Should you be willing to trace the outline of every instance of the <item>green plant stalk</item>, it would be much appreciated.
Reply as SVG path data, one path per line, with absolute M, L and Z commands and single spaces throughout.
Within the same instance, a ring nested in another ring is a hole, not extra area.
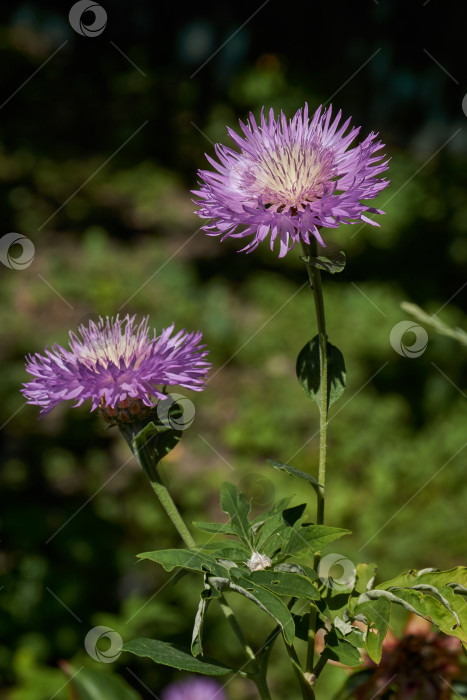
M 305 676 L 300 664 L 299 658 L 293 645 L 290 647 L 286 642 L 285 644 L 289 658 L 300 685 L 303 700 L 315 700 L 315 692 Z
M 173 500 L 167 488 L 163 483 L 156 465 L 155 465 L 149 440 L 140 450 L 135 449 L 131 439 L 131 433 L 122 432 L 125 438 L 129 444 L 140 466 L 147 476 L 161 504 L 180 535 L 186 547 L 190 549 L 197 546 Z M 248 659 L 256 662 L 256 656 L 246 640 L 233 611 L 224 596 L 222 594 L 219 601 L 223 612 L 235 633 Z M 262 700 L 272 700 L 264 673 L 256 666 L 256 674 L 251 676 L 257 687 Z
M 173 500 L 167 488 L 161 480 L 156 467 L 156 477 L 151 479 L 150 480 L 151 485 L 157 496 L 162 506 L 175 527 L 187 548 L 191 549 L 197 546 Z
M 266 667 L 262 668 L 257 662 L 257 657 L 246 640 L 242 629 L 237 620 L 233 611 L 224 596 L 221 594 L 219 601 L 221 609 L 236 635 L 245 654 L 249 661 L 254 662 L 255 666 L 255 670 L 250 676 L 251 680 L 255 683 L 262 700 L 271 700 L 269 689 L 266 680 Z
M 265 676 L 260 676 L 256 678 L 252 678 L 256 685 L 259 693 L 262 700 L 271 700 L 271 696 L 266 680 Z
M 135 449 L 130 436 L 121 430 L 140 466 L 148 477 L 152 487 L 169 518 L 177 530 L 186 547 L 190 549 L 195 547 L 196 544 L 171 496 L 169 491 L 162 481 L 157 467 L 154 463 L 154 459 L 149 441 L 139 450 Z
M 320 356 L 320 428 L 319 451 L 319 463 L 318 480 L 319 484 L 317 508 L 317 525 L 324 524 L 327 442 L 328 404 L 328 368 L 327 341 L 324 304 L 320 270 L 306 260 L 317 256 L 317 241 L 313 237 L 310 244 L 302 243 L 306 267 L 313 295 L 318 329 Z M 312 674 L 314 661 L 314 647 L 316 631 L 316 609 L 313 605 L 310 609 L 310 620 L 306 668 L 306 672 Z M 315 556 L 314 567 L 316 571 L 320 561 L 321 555 L 318 551 Z
M 232 609 L 223 595 L 221 594 L 219 601 L 220 606 L 222 611 L 232 628 L 246 656 L 252 661 L 256 661 L 256 656 L 246 640 L 241 627 L 238 622 Z

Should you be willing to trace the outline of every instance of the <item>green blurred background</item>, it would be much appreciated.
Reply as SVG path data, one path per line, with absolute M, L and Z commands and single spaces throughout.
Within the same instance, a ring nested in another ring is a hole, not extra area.
M 25 405 L 18 389 L 26 379 L 23 356 L 57 341 L 65 344 L 68 329 L 100 314 L 147 313 L 158 330 L 174 321 L 178 328 L 202 329 L 215 366 L 208 390 L 196 396 L 196 421 L 164 464 L 164 476 L 188 521 L 220 517 L 217 492 L 222 480 L 233 480 L 252 497 L 256 511 L 302 488 L 289 477 L 269 470 L 265 460 L 271 456 L 302 469 L 316 470 L 318 414 L 295 381 L 295 355 L 315 332 L 311 296 L 297 251 L 280 261 L 264 246 L 248 257 L 199 231 L 189 191 L 214 142 L 226 139 L 226 127 L 267 105 L 290 115 L 307 101 L 312 109 L 329 99 L 368 131 L 379 131 L 389 153 L 391 185 L 376 203 L 388 213 L 379 219 L 383 228 L 343 226 L 329 236 L 348 253 L 345 273 L 324 279 L 330 340 L 344 351 L 348 375 L 346 394 L 331 410 L 327 522 L 354 531 L 334 548 L 354 561 L 378 561 L 383 578 L 410 567 L 448 567 L 466 563 L 465 394 L 465 352 L 455 342 L 429 331 L 428 349 L 416 360 L 399 356 L 388 343 L 392 327 L 408 317 L 399 307 L 402 300 L 414 301 L 433 314 L 445 305 L 439 317 L 453 326 L 464 324 L 467 213 L 466 118 L 461 106 L 465 90 L 465 38 L 456 3 L 336 2 L 331 5 L 289 3 L 194 5 L 187 11 L 141 0 L 133 5 L 116 0 L 103 3 L 109 17 L 104 33 L 92 38 L 78 35 L 68 24 L 69 2 L 17 3 L 1 9 L 0 190 L 1 235 L 17 231 L 35 242 L 36 258 L 24 271 L 0 266 L 0 422 L 1 466 L 0 697 L 12 700 L 63 700 L 71 695 L 59 661 L 120 675 L 145 699 L 180 675 L 123 654 L 113 665 L 93 662 L 83 649 L 84 636 L 95 625 L 111 626 L 126 639 L 145 635 L 187 643 L 202 583 L 189 575 L 173 588 L 164 585 L 169 576 L 150 563 L 136 564 L 135 553 L 180 544 L 122 439 L 85 406 L 76 410 L 64 405 L 39 422 L 37 409 Z M 276 697 L 296 698 L 295 683 L 277 646 L 270 681 Z M 239 665 L 242 655 L 215 611 L 207 623 L 207 650 L 214 654 L 219 634 Z M 235 601 L 255 646 L 261 643 L 269 625 L 258 612 Z M 332 668 L 325 672 L 320 698 L 329 698 L 346 673 Z M 256 697 L 253 688 L 236 678 L 226 687 L 231 700 Z

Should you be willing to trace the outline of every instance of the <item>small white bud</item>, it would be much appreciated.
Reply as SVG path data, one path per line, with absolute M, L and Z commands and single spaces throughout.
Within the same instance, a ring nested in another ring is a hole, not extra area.
M 258 552 L 254 552 L 250 558 L 247 563 L 247 567 L 248 567 L 250 571 L 257 571 L 266 569 L 272 565 L 272 561 L 267 555 L 261 554 Z

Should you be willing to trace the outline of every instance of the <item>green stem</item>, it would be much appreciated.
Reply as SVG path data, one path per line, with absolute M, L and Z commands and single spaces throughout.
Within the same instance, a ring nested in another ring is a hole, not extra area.
M 319 676 L 326 665 L 328 659 L 323 656 L 321 656 L 318 661 L 313 672 L 311 680 L 313 686 L 316 682 Z
M 288 655 L 300 685 L 303 700 L 315 700 L 315 695 L 314 691 L 312 687 L 305 677 L 302 669 L 300 663 L 299 659 L 294 646 L 290 646 L 286 643 L 285 645 L 287 650 Z
M 328 368 L 327 341 L 323 295 L 320 270 L 309 262 L 305 262 L 307 271 L 313 295 L 317 321 L 320 355 L 320 429 L 319 452 L 319 467 L 318 476 L 319 486 L 317 510 L 317 525 L 324 524 L 325 493 L 326 479 L 327 431 L 328 417 Z M 309 674 L 313 671 L 314 661 L 314 647 L 317 624 L 316 610 L 313 605 L 310 611 L 310 620 L 306 669 Z M 310 244 L 302 243 L 304 256 L 309 259 L 317 256 L 317 241 L 313 238 Z M 316 571 L 320 561 L 321 555 L 318 551 L 315 556 L 314 567 Z
M 221 594 L 219 601 L 220 606 L 223 613 L 230 624 L 240 643 L 245 654 L 250 659 L 248 660 L 256 661 L 256 657 L 253 651 L 247 642 L 233 611 L 224 596 Z
M 150 478 L 150 482 L 160 502 L 179 534 L 187 548 L 191 549 L 197 546 L 173 500 L 167 488 L 163 483 L 156 468 L 154 477 Z
M 271 700 L 271 695 L 267 683 L 265 676 L 261 676 L 253 679 L 257 687 L 259 693 L 262 700 Z
M 186 547 L 190 549 L 197 546 L 167 488 L 161 479 L 157 466 L 154 462 L 154 456 L 151 441 L 158 438 L 154 434 L 143 446 L 138 449 L 134 448 L 133 438 L 141 428 L 139 425 L 120 426 L 120 430 L 130 447 L 141 468 L 149 478 L 151 485 L 168 516 L 177 530 Z

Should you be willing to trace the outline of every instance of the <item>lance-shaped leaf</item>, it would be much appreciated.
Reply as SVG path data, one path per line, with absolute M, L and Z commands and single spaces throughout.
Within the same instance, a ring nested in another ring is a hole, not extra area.
M 193 550 L 175 549 L 166 549 L 157 551 L 141 553 L 137 555 L 139 559 L 148 559 L 162 565 L 166 571 L 171 571 L 175 568 L 180 567 L 203 573 L 207 572 L 219 576 L 226 575 L 227 570 L 216 561 L 214 557 L 204 553 Z
M 359 619 L 363 619 L 368 626 L 365 641 L 365 646 L 369 656 L 378 665 L 381 659 L 383 642 L 388 630 L 389 626 L 391 610 L 391 605 L 390 601 L 383 597 L 375 600 L 365 602 L 358 605 L 353 612 Z
M 199 548 L 218 559 L 221 558 L 230 560 L 236 562 L 247 562 L 251 555 L 251 550 L 247 548 L 244 544 L 236 540 L 221 540 L 223 541 L 209 542 Z
M 360 563 L 356 565 L 355 584 L 354 589 L 356 593 L 362 593 L 369 589 L 373 588 L 374 581 L 377 567 L 374 563 L 368 564 L 364 563 Z
M 327 633 L 324 640 L 325 642 L 325 647 L 322 653 L 324 657 L 343 664 L 347 666 L 353 667 L 361 665 L 362 661 L 360 653 L 357 647 L 350 643 L 342 633 L 338 629 L 334 628 Z
M 250 507 L 248 500 L 244 494 L 239 492 L 237 488 L 232 484 L 228 482 L 224 482 L 221 487 L 221 493 L 220 498 L 222 511 L 229 515 L 233 532 L 248 545 L 251 545 L 252 536 L 251 529 L 251 524 L 248 518 Z
M 268 590 L 240 576 L 233 581 L 227 578 L 215 577 L 210 578 L 211 585 L 221 592 L 230 591 L 238 593 L 250 600 L 274 619 L 281 629 L 284 635 L 286 641 L 290 646 L 293 642 L 295 632 L 294 623 L 292 616 L 288 609 L 281 600 Z M 233 578 L 235 569 L 231 569 L 230 572 Z
M 200 522 L 193 522 L 193 525 L 200 530 L 208 533 L 217 534 L 227 534 L 232 535 L 236 534 L 235 531 L 229 523 L 222 523 Z
M 248 577 L 248 579 L 261 586 L 266 588 L 277 595 L 293 596 L 299 599 L 303 598 L 317 601 L 320 597 L 318 590 L 305 576 L 296 573 L 281 571 L 264 570 L 252 572 Z
M 224 666 L 215 660 L 207 657 L 200 659 L 193 657 L 190 652 L 172 644 L 161 641 L 142 638 L 133 640 L 124 644 L 122 650 L 129 652 L 141 657 L 147 657 L 159 664 L 186 671 L 215 676 L 229 673 L 234 669 Z
M 467 567 L 456 567 L 449 570 L 441 571 L 434 569 L 412 570 L 395 578 L 377 585 L 377 589 L 385 589 L 398 594 L 398 591 L 405 588 L 428 593 L 439 601 L 451 614 L 445 621 L 445 627 L 433 620 L 443 631 L 460 639 L 465 647 L 467 643 L 467 608 L 464 597 L 467 593 Z M 451 621 L 451 615 L 455 620 L 457 624 L 452 628 Z M 423 609 L 419 614 L 423 614 Z
M 320 358 L 319 335 L 316 335 L 313 339 L 306 344 L 300 352 L 297 359 L 296 370 L 298 380 L 307 395 L 308 395 L 321 407 L 321 379 Z M 327 340 L 327 380 L 328 407 L 338 400 L 343 393 L 345 388 L 346 378 L 346 372 L 344 359 L 340 350 Z
M 328 250 L 328 246 L 326 246 L 326 254 L 314 257 L 315 256 L 309 256 L 302 258 L 305 262 L 317 268 L 328 272 L 332 274 L 338 273 L 344 270 L 346 262 L 346 256 L 344 251 L 336 249 L 334 250 Z
M 392 588 L 391 590 L 375 589 L 366 592 L 361 595 L 358 600 L 358 604 L 371 600 L 375 600 L 381 597 L 386 598 L 389 602 L 397 604 L 414 613 L 430 621 L 441 629 L 446 634 L 458 636 L 457 632 L 459 625 L 457 617 L 439 598 L 432 595 L 424 590 L 419 590 L 412 588 Z
M 198 608 L 195 618 L 192 635 L 191 652 L 195 657 L 203 653 L 202 642 L 202 635 L 205 617 L 209 606 L 213 598 L 220 595 L 216 590 L 211 587 L 208 576 L 205 574 L 204 583 L 204 590 L 202 591 Z M 215 595 L 213 597 L 213 591 Z
M 295 524 L 301 518 L 306 507 L 306 504 L 302 504 L 286 509 L 277 513 L 266 522 L 261 529 L 255 540 L 255 549 L 271 556 L 276 550 L 287 542 L 290 536 L 290 530 Z
M 151 476 L 151 469 L 155 467 L 166 455 L 176 447 L 182 436 L 182 431 L 175 430 L 165 425 L 151 422 L 141 430 L 135 434 L 131 435 L 129 431 L 132 430 L 131 425 L 122 429 L 124 435 L 129 442 L 143 469 Z
M 268 458 L 267 460 L 274 468 L 285 471 L 291 475 L 296 476 L 310 483 L 315 490 L 319 492 L 320 485 L 318 481 L 312 476 L 289 465 L 283 463 L 277 460 Z
M 350 534 L 348 530 L 320 525 L 303 525 L 297 522 L 292 529 L 287 542 L 281 552 L 281 556 L 297 553 L 301 553 L 311 555 L 320 550 L 330 543 L 345 535 Z

